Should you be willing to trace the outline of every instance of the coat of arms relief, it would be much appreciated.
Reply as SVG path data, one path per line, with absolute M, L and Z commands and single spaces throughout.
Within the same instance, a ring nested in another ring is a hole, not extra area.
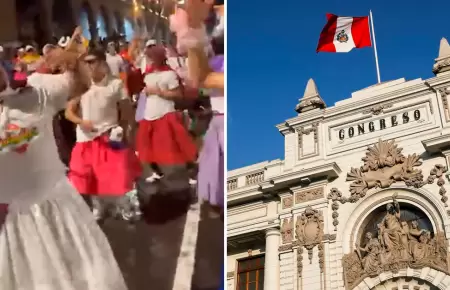
M 439 193 L 442 197 L 442 202 L 446 205 L 447 198 L 445 195 L 446 192 L 443 185 L 445 183 L 443 175 L 447 170 L 446 166 L 438 164 L 431 171 L 429 176 L 425 181 L 421 170 L 417 168 L 423 164 L 420 159 L 420 155 L 415 154 L 407 155 L 402 154 L 403 149 L 398 147 L 394 140 L 388 141 L 382 141 L 381 139 L 375 144 L 367 149 L 366 156 L 361 159 L 365 163 L 359 168 L 352 168 L 348 174 L 346 181 L 351 181 L 350 190 L 351 196 L 348 201 L 355 202 L 366 195 L 367 191 L 373 188 L 389 188 L 393 183 L 404 182 L 406 186 L 411 187 L 419 188 L 425 185 L 434 183 L 435 179 L 438 179 Z

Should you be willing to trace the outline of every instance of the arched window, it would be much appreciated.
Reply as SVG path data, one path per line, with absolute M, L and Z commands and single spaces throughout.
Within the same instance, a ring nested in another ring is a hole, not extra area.
M 131 41 L 134 36 L 134 30 L 132 22 L 128 19 L 125 19 L 124 24 L 124 32 L 126 40 L 127 41 Z
M 116 27 L 116 32 L 120 34 L 125 34 L 124 22 L 122 17 L 120 13 L 117 11 L 114 12 L 114 16 Z
M 79 21 L 83 31 L 83 36 L 88 40 L 90 40 L 97 35 L 97 24 L 91 7 L 89 3 L 88 2 L 84 2 L 81 9 L 80 16 L 80 21 Z
M 106 7 L 102 6 L 100 6 L 100 9 L 99 14 L 97 18 L 97 25 L 98 33 L 100 38 L 105 38 L 109 36 L 109 30 L 110 32 L 109 25 L 109 16 Z

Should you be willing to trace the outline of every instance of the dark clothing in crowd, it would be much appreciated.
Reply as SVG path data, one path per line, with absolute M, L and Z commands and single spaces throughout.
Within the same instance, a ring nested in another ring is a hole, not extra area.
M 70 160 L 72 150 L 75 145 L 76 141 L 76 137 L 75 124 L 66 119 L 64 114 L 64 110 L 59 112 L 54 116 L 53 121 L 53 131 L 56 144 L 58 149 L 58 153 L 61 160 L 68 168 Z

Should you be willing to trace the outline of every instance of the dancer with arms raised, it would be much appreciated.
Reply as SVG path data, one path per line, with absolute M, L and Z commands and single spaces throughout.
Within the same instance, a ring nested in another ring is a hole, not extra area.
M 28 85 L 20 90 L 12 90 L 4 70 L 0 70 L 0 96 L 2 103 L 0 107 L 0 134 L 2 150 L 0 152 L 0 181 L 3 187 L 0 196 L 0 203 L 8 204 L 8 213 L 0 235 L 0 289 L 17 290 L 28 289 L 41 290 L 126 290 L 125 283 L 106 238 L 83 200 L 67 179 L 64 166 L 59 159 L 52 131 L 52 119 L 55 113 L 65 107 L 69 93 L 79 77 L 78 54 L 66 51 L 53 55 L 53 59 L 65 72 L 57 75 L 34 73 L 27 79 Z

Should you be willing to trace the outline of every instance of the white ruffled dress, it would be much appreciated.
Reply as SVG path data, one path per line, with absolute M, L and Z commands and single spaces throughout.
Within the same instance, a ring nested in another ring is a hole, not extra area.
M 75 190 L 66 178 L 64 166 L 59 159 L 52 131 L 52 118 L 54 113 L 64 108 L 71 78 L 69 74 L 55 75 L 47 75 L 35 73 L 29 77 L 28 83 L 31 87 L 18 94 L 0 97 L 4 100 L 0 115 L 0 203 L 9 204 L 9 210 L 0 234 L 0 289 L 9 290 L 127 290 L 126 285 L 107 239 L 80 195 Z

